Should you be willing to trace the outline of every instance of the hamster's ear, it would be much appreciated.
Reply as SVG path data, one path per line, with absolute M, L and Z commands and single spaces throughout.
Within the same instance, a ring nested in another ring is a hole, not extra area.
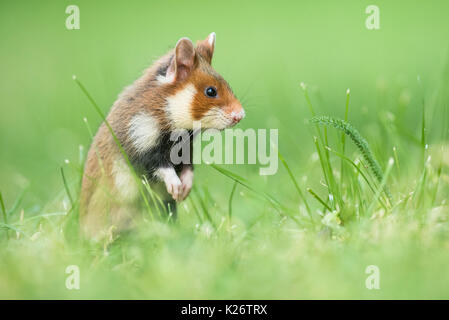
M 175 79 L 173 81 L 181 81 L 186 79 L 193 70 L 195 65 L 195 52 L 193 44 L 190 39 L 186 38 L 181 38 L 177 43 L 175 49 L 175 55 L 167 71 L 167 78 Z
M 215 32 L 212 32 L 205 40 L 199 41 L 197 43 L 197 51 L 207 60 L 209 64 L 211 63 L 214 51 L 216 36 Z

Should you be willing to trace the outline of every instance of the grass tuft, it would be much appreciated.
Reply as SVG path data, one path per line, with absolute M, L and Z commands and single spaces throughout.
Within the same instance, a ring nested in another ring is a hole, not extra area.
M 337 129 L 342 131 L 350 137 L 361 153 L 366 162 L 379 183 L 381 183 L 383 179 L 383 173 L 381 168 L 379 164 L 375 158 L 365 138 L 349 123 L 343 120 L 330 117 L 326 116 L 321 116 L 319 117 L 315 117 L 310 120 L 310 123 L 325 126 L 329 126 Z M 386 185 L 384 191 L 392 204 L 392 197 Z

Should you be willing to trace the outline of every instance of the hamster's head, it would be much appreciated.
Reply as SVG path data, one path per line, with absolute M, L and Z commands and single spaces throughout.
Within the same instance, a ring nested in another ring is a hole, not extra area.
M 167 102 L 167 115 L 175 129 L 192 129 L 194 121 L 201 122 L 201 128 L 225 129 L 238 123 L 246 115 L 240 103 L 223 77 L 212 68 L 211 63 L 215 45 L 215 33 L 211 33 L 204 41 L 198 41 L 196 46 L 187 38 L 180 39 L 177 43 L 162 82 L 171 87 L 170 95 L 166 98 Z

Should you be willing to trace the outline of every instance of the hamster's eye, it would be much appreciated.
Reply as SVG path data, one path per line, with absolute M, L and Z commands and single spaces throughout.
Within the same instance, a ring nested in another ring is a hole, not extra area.
M 207 87 L 205 91 L 205 95 L 209 97 L 213 98 L 217 96 L 217 91 L 215 87 L 209 86 L 211 87 Z

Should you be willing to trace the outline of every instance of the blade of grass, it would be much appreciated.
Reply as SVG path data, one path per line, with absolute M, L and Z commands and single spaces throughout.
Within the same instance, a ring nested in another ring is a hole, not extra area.
M 312 222 L 313 220 L 311 210 L 304 195 L 301 190 L 292 172 L 284 158 L 280 152 L 279 150 L 278 152 L 278 156 L 282 163 L 286 169 L 290 177 L 290 178 L 293 183 L 298 194 L 304 203 L 307 211 Z
M 105 174 L 105 171 L 102 159 L 101 159 L 99 151 L 97 146 L 95 146 L 95 150 L 94 150 L 100 167 L 102 174 Z M 85 124 L 88 131 L 90 137 L 92 142 L 94 140 L 94 136 L 90 126 L 86 117 L 84 117 L 83 120 Z
M 160 217 L 164 216 L 163 215 L 162 209 L 165 210 L 165 208 L 164 204 L 162 200 L 157 194 L 157 193 L 153 191 L 148 180 L 146 176 L 143 176 L 143 184 L 151 198 L 154 204 L 155 205 Z
M 190 195 L 189 199 L 192 207 L 198 219 L 200 224 L 204 223 L 203 222 L 203 221 L 200 214 L 198 209 L 194 202 L 192 195 L 191 197 Z
M 442 166 L 441 164 L 438 168 L 437 173 L 437 181 L 434 190 L 432 198 L 432 206 L 436 205 L 435 204 L 436 199 L 438 192 L 439 184 L 442 170 Z
M 2 213 L 4 221 L 4 225 L 8 225 L 8 219 L 4 202 L 2 193 L 0 191 L 0 206 L 2 210 Z M 7 239 L 9 239 L 9 235 L 7 231 L 6 233 Z
M 424 168 L 425 163 L 426 151 L 427 147 L 426 142 L 426 137 L 425 133 L 426 129 L 425 124 L 425 102 L 423 98 L 422 107 L 422 113 L 421 137 L 420 144 L 421 142 L 422 155 L 421 162 L 422 160 L 422 165 Z
M 432 201 L 431 202 L 432 206 L 434 206 L 438 192 L 439 185 L 442 171 L 443 163 L 443 159 L 441 159 L 440 162 L 439 166 L 437 170 L 437 179 L 436 183 L 432 197 Z M 444 147 L 442 147 L 441 150 L 441 154 L 444 154 Z
M 65 190 L 70 202 L 71 206 L 71 208 L 74 208 L 74 202 L 69 189 L 65 175 L 63 167 L 61 165 L 60 170 L 61 175 L 63 182 L 63 183 Z
M 384 175 L 379 187 L 367 211 L 367 216 L 370 217 L 372 212 L 374 209 L 375 203 L 378 201 L 383 189 L 387 182 L 389 175 L 394 164 L 394 159 L 392 158 L 391 157 L 388 163 L 387 168 Z
M 416 201 L 416 206 L 417 208 L 421 208 L 421 204 L 423 203 L 424 196 L 425 194 L 426 184 L 428 173 L 428 169 L 425 162 L 424 167 L 419 182 L 416 187 L 416 189 L 413 195 L 413 200 Z M 430 156 L 429 159 L 430 161 Z
M 77 196 L 77 204 L 79 199 L 81 188 L 82 190 L 82 185 L 83 181 L 85 164 L 86 159 L 85 150 L 83 145 L 79 145 L 79 157 L 78 162 L 81 169 L 78 176 L 78 186 L 77 191 L 78 189 Z
M 47 219 L 51 217 L 63 216 L 61 217 L 67 216 L 67 212 L 52 212 L 54 213 L 49 213 L 38 215 L 32 216 L 23 220 L 24 223 L 27 222 L 35 220 L 44 219 L 44 218 Z
M 328 176 L 329 175 L 327 171 L 328 171 L 328 166 L 326 166 L 326 159 L 323 155 L 319 141 L 317 137 L 314 137 L 314 142 L 318 155 L 318 159 L 319 157 L 321 167 L 325 180 L 327 189 L 328 189 L 329 194 L 332 193 L 332 192 Z
M 16 227 L 10 224 L 0 223 L 0 228 L 3 228 L 9 230 L 15 231 L 16 233 L 20 233 L 26 236 L 26 235 L 23 231 Z
M 330 193 L 335 200 L 335 197 L 337 201 L 341 208 L 343 206 L 343 202 L 340 195 L 340 190 L 337 185 L 332 166 L 330 159 L 329 152 L 327 148 L 329 147 L 327 131 L 326 127 L 323 128 L 324 133 L 324 137 L 325 141 L 324 150 L 326 158 L 326 162 L 328 169 L 329 174 L 330 190 L 331 188 Z
M 350 90 L 349 87 L 346 92 L 346 96 L 345 115 L 344 119 L 347 123 L 348 122 L 349 110 Z M 344 162 L 342 158 L 341 163 L 341 167 L 340 174 L 341 172 L 340 179 L 340 184 L 341 188 L 343 186 L 344 172 Z M 341 134 L 342 152 L 343 156 L 345 153 L 346 139 L 346 135 L 342 132 Z
M 273 197 L 267 193 L 262 191 L 258 191 L 249 185 L 244 178 L 240 177 L 234 173 L 230 171 L 223 168 L 219 167 L 214 164 L 208 164 L 213 168 L 219 172 L 223 175 L 233 180 L 255 194 L 263 198 L 268 201 L 277 212 L 282 216 L 282 210 L 289 213 L 292 211 L 284 206 L 278 201 Z M 299 221 L 292 215 L 288 213 L 288 217 L 295 221 L 299 225 L 301 225 Z
M 315 193 L 311 188 L 307 188 L 307 191 L 320 203 L 330 212 L 332 212 L 333 211 L 331 207 L 330 207 Z
M 25 194 L 27 191 L 28 187 L 26 188 L 24 188 L 16 199 L 16 200 L 13 205 L 12 208 L 7 211 L 7 215 L 8 217 L 15 213 L 18 208 L 20 205 L 23 199 Z
M 223 175 L 231 179 L 254 193 L 261 196 L 266 199 L 271 203 L 272 203 L 273 199 L 268 195 L 263 192 L 259 192 L 249 185 L 246 179 L 230 171 L 223 168 L 219 167 L 214 164 L 209 164 L 209 167 L 210 166 L 219 172 Z M 276 202 L 275 199 L 274 202 Z
M 4 218 L 4 223 L 6 224 L 8 223 L 8 219 L 6 210 L 2 194 L 0 191 L 0 205 L 2 210 L 3 220 Z
M 234 182 L 229 199 L 228 206 L 228 215 L 230 221 L 232 218 L 232 203 L 233 197 L 237 187 L 238 184 L 235 180 Z
M 204 202 L 196 187 L 193 187 L 193 192 L 195 195 L 199 203 L 204 215 L 214 228 L 216 231 L 217 229 L 217 227 L 215 223 L 210 215 Z
M 394 157 L 397 170 L 397 174 L 399 175 L 400 171 L 399 161 L 397 153 L 397 148 L 395 147 L 393 147 L 393 153 Z

